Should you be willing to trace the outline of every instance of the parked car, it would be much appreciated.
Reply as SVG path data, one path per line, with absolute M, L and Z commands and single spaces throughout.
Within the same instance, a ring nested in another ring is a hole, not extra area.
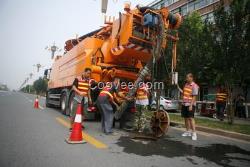
M 216 106 L 214 101 L 200 101 L 202 102 L 197 102 L 197 106 L 199 110 L 201 116 L 209 117 L 213 118 L 217 118 L 216 110 Z
M 174 100 L 168 97 L 164 97 L 160 96 L 160 108 L 161 110 L 172 111 L 176 111 L 174 112 L 178 111 L 179 107 L 179 103 L 178 100 Z M 154 99 L 153 102 L 151 104 L 151 109 L 156 109 L 156 102 Z

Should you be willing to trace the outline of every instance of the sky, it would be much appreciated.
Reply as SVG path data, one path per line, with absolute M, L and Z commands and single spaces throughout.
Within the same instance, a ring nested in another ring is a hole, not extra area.
M 58 47 L 63 50 L 59 53 L 63 53 L 64 42 L 68 39 L 75 38 L 77 33 L 80 36 L 97 29 L 103 26 L 104 16 L 101 12 L 101 0 L 0 0 L 0 79 L 0 83 L 7 84 L 10 89 L 18 89 L 25 79 L 25 78 L 29 77 L 29 73 L 33 73 L 35 75 L 29 80 L 29 84 L 32 84 L 34 80 L 43 75 L 44 69 L 48 68 L 52 65 L 51 53 L 44 48 L 47 46 L 51 46 L 55 42 Z M 124 0 L 109 0 L 108 7 L 106 15 L 118 17 L 118 12 L 123 10 Z M 147 5 L 154 0 L 131 0 L 131 6 L 134 7 L 138 4 L 142 4 Z M 38 73 L 34 65 L 39 63 L 42 65 L 42 69 Z

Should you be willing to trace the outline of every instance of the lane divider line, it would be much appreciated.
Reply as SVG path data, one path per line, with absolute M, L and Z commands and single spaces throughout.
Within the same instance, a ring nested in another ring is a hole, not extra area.
M 21 95 L 25 98 L 30 102 L 33 103 L 34 101 L 26 96 L 20 93 L 20 95 Z M 44 106 L 43 108 L 40 104 L 39 106 L 39 109 L 44 110 Z
M 83 139 L 89 143 L 90 144 L 94 146 L 99 149 L 105 149 L 109 147 L 100 141 L 91 136 L 85 132 L 82 132 Z M 64 119 L 60 117 L 56 117 L 56 119 L 59 123 L 68 128 L 70 128 L 70 123 Z

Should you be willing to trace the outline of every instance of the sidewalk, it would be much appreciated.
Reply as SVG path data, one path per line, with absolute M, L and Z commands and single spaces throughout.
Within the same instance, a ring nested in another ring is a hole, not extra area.
M 234 123 L 237 124 L 241 124 L 250 125 L 250 118 L 245 118 L 247 119 L 243 118 L 234 117 Z M 218 119 L 206 117 L 205 116 L 195 115 L 196 118 L 204 119 L 208 119 L 208 120 L 220 122 L 220 120 Z M 227 119 L 226 117 L 224 121 L 227 121 Z
M 238 139 L 250 142 L 250 135 L 248 134 L 243 133 L 234 131 L 231 131 L 231 129 L 228 129 L 224 126 L 228 126 L 226 118 L 222 123 L 220 120 L 212 118 L 205 117 L 197 115 L 197 116 L 194 117 L 198 120 L 195 121 L 198 122 L 196 127 L 197 131 L 201 131 L 203 132 L 210 133 L 222 136 Z M 180 113 L 170 113 L 170 118 L 171 123 L 170 124 L 171 126 L 184 127 L 184 121 L 183 123 L 181 116 L 180 118 Z M 239 126 L 250 127 L 250 120 L 248 119 L 242 119 L 236 118 L 233 125 L 232 126 L 239 128 Z M 203 121 L 202 120 L 207 121 L 205 122 L 209 121 L 211 125 L 213 122 L 218 125 L 222 125 L 217 127 L 212 127 L 206 126 L 206 124 L 200 125 L 199 122 Z M 173 120 L 172 118 L 171 120 L 171 114 L 173 118 L 174 115 L 174 118 Z M 178 119 L 175 118 L 178 116 Z M 247 129 L 249 129 L 248 127 Z
M 245 118 L 247 119 L 243 118 L 234 117 L 234 124 L 249 125 L 250 125 L 250 118 Z M 197 114 L 196 113 L 195 118 L 203 119 L 208 120 L 209 120 L 217 122 L 221 122 L 220 120 L 213 118 L 202 116 L 201 116 Z M 180 115 L 180 113 L 169 113 L 171 114 Z M 224 121 L 227 121 L 227 119 L 226 117 Z

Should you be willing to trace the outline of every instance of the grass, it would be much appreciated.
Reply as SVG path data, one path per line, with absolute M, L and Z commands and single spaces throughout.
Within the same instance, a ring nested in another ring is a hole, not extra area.
M 195 118 L 196 124 L 196 125 L 210 128 L 223 130 L 235 132 L 239 133 L 246 134 L 250 135 L 250 125 L 242 124 L 234 124 L 232 125 L 228 124 L 226 120 L 224 122 L 220 122 L 215 120 L 205 119 L 199 118 Z M 184 123 L 183 118 L 179 115 L 171 113 L 169 113 L 170 119 L 171 121 L 180 123 Z

